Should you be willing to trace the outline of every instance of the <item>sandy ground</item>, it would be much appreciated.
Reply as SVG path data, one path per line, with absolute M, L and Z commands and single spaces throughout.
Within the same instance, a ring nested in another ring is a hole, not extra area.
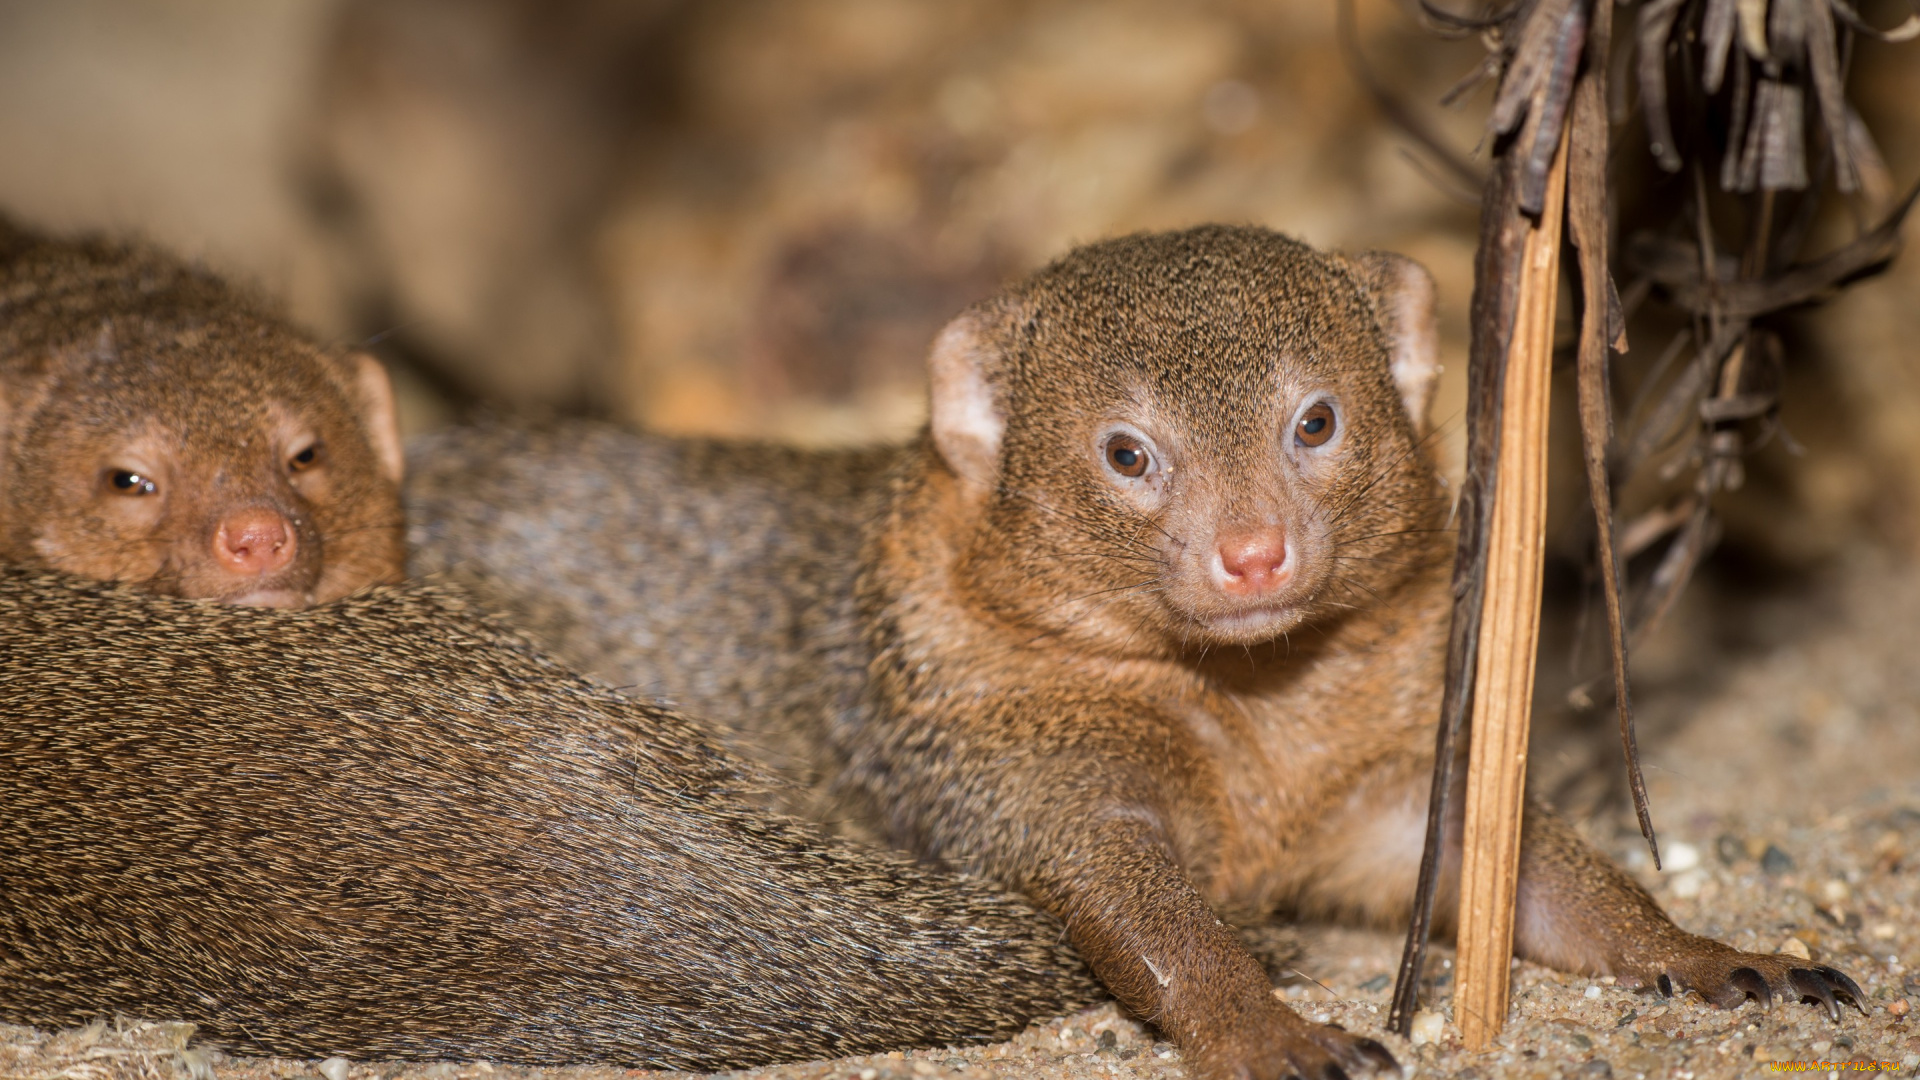
M 1871 1014 L 1846 1013 L 1837 1024 L 1805 1004 L 1725 1011 L 1524 964 L 1515 965 L 1515 1014 L 1495 1049 L 1480 1055 L 1462 1050 L 1449 1024 L 1418 1046 L 1381 1032 L 1399 940 L 1392 935 L 1341 929 L 1307 929 L 1300 978 L 1280 990 L 1309 1015 L 1381 1037 L 1416 1077 L 1670 1077 L 1686 1080 L 1755 1075 L 1772 1062 L 1872 1062 L 1908 1074 L 1920 1064 L 1920 849 L 1920 664 L 1920 573 L 1863 553 L 1820 576 L 1760 595 L 1710 585 L 1647 652 L 1641 697 L 1646 765 L 1669 867 L 1653 872 L 1624 813 L 1612 807 L 1588 820 L 1589 835 L 1638 872 L 1682 925 L 1755 951 L 1800 950 L 1852 973 L 1871 997 Z M 325 1077 L 329 1080 L 608 1080 L 635 1074 L 624 1069 L 525 1069 L 483 1064 L 329 1063 L 231 1056 L 193 1041 L 186 1025 L 123 1022 L 59 1033 L 0 1027 L 0 1080 L 208 1080 L 284 1080 Z M 1034 1026 L 1012 1042 L 983 1047 L 905 1051 L 876 1057 L 789 1065 L 738 1074 L 772 1080 L 1068 1080 L 1182 1076 L 1178 1052 L 1110 1006 Z M 1536 779 L 1579 796 L 1582 778 L 1613 775 L 1605 743 L 1547 726 L 1536 740 Z M 1448 962 L 1443 949 L 1430 975 L 1439 992 L 1426 1008 L 1448 1017 Z

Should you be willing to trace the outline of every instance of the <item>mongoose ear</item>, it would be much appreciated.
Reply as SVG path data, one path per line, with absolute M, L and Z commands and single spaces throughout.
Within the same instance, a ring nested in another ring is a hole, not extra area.
M 1377 316 L 1392 351 L 1391 372 L 1417 436 L 1429 431 L 1429 408 L 1439 372 L 1435 282 L 1425 268 L 1413 260 L 1394 253 L 1366 251 L 1351 260 L 1369 287 Z
M 983 311 L 977 307 L 951 321 L 937 337 L 929 357 L 931 432 L 936 447 L 950 468 L 966 483 L 989 490 L 996 482 L 999 445 L 1004 427 L 1004 417 L 996 396 L 992 377 L 998 354 L 991 339 L 991 326 Z
M 371 445 L 389 478 L 397 484 L 403 479 L 404 454 L 391 382 L 384 368 L 374 357 L 362 352 L 352 352 L 342 358 L 340 364 L 346 390 Z

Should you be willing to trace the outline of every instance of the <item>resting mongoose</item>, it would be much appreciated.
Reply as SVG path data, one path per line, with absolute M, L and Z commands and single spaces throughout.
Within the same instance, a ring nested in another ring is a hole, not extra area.
M 402 574 L 399 443 L 384 375 L 371 359 L 322 352 L 254 300 L 155 250 L 96 241 L 45 241 L 0 223 L 0 561 L 30 564 L 0 573 L 0 1020 L 64 1023 L 115 1010 L 191 1019 L 218 1037 L 272 1052 L 718 1067 L 1009 1035 L 1030 1017 L 1090 1001 L 1095 987 L 1052 920 L 986 886 L 822 837 L 817 828 L 765 814 L 753 778 L 697 722 L 619 698 L 560 671 L 432 588 L 380 593 L 305 613 L 232 611 L 87 587 L 46 565 L 144 590 L 257 606 L 306 607 Z
M 0 559 L 140 585 L 149 591 L 249 605 L 295 607 L 334 599 L 374 583 L 398 581 L 404 572 L 404 525 L 398 496 L 402 458 L 391 390 L 380 364 L 365 354 L 324 349 L 287 325 L 270 307 L 197 268 L 150 248 L 101 240 L 42 238 L 0 219 Z
M 924 438 L 884 452 L 825 454 L 667 442 L 600 428 L 445 433 L 415 447 L 410 498 L 422 564 L 484 575 L 546 619 L 554 645 L 609 677 L 725 719 L 846 798 L 852 813 L 921 855 L 983 868 L 1058 915 L 1108 990 L 1175 1040 L 1201 1077 L 1329 1077 L 1391 1061 L 1376 1042 L 1304 1019 L 1286 1007 L 1221 916 L 1330 915 L 1404 926 L 1421 851 L 1449 604 L 1447 498 L 1421 442 L 1435 369 L 1431 279 L 1403 257 L 1326 255 L 1261 228 L 1206 227 L 1090 244 L 959 316 L 931 348 L 932 419 Z M 1751 955 L 1676 928 L 1647 893 L 1543 806 L 1529 804 L 1524 831 L 1514 949 L 1541 963 L 1736 1003 L 1749 996 L 1865 1000 L 1845 974 L 1786 956 Z
M 305 612 L 264 611 L 156 597 L 32 568 L 0 568 L 0 1021 L 63 1025 L 114 1012 L 188 1020 L 233 1045 L 292 1056 L 400 1057 L 710 1069 L 1009 1037 L 1028 1022 L 1094 1001 L 1098 990 L 1055 922 L 986 881 L 939 872 L 826 835 L 818 826 L 768 813 L 750 801 L 759 780 L 694 720 L 625 697 L 560 668 L 438 586 L 384 588 Z

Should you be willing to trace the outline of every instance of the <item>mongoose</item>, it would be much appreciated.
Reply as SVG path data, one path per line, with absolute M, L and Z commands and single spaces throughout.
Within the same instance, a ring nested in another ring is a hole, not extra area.
M 0 566 L 0 1020 L 65 1025 L 113 1011 L 187 1020 L 235 1046 L 294 1056 L 405 1057 L 709 1069 L 1011 1036 L 1028 1020 L 1095 1001 L 1097 988 L 1054 921 L 991 885 L 852 844 L 748 802 L 759 779 L 690 718 L 629 699 L 555 665 L 442 586 L 383 588 L 304 612 L 265 611 L 164 598 L 30 568 Z
M 454 432 L 419 444 L 410 496 L 423 563 L 487 575 L 532 607 L 561 610 L 555 644 L 609 676 L 748 727 L 764 716 L 812 735 L 811 767 L 867 820 L 921 855 L 983 868 L 1056 914 L 1108 990 L 1175 1040 L 1200 1076 L 1331 1077 L 1392 1062 L 1376 1042 L 1306 1020 L 1287 1008 L 1221 916 L 1331 915 L 1404 926 L 1421 849 L 1448 612 L 1446 498 L 1421 441 L 1435 368 L 1431 279 L 1403 257 L 1326 255 L 1261 228 L 1205 227 L 1087 245 L 958 317 L 931 348 L 932 419 L 923 438 L 880 455 L 820 455 L 674 444 L 590 427 L 538 436 Z M 1528 806 L 1514 949 L 1531 960 L 1735 1004 L 1747 997 L 1865 1001 L 1844 973 L 1787 957 L 1749 954 L 1676 928 L 1645 891 L 1543 806 Z M 796 710 L 768 706 L 791 666 L 819 662 L 825 679 Z
M 325 350 L 286 324 L 268 305 L 173 257 L 133 243 L 42 238 L 0 219 L 0 559 L 140 585 L 149 591 L 252 605 L 292 607 L 327 601 L 404 574 L 404 527 L 398 493 L 402 459 L 392 393 L 380 364 L 362 353 Z

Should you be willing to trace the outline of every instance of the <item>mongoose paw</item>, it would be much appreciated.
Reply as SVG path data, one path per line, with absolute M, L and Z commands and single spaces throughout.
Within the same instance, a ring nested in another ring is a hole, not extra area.
M 1374 1039 L 1350 1033 L 1336 1025 L 1310 1023 L 1280 1005 L 1263 1028 L 1209 1043 L 1207 1049 L 1194 1054 L 1197 1075 L 1235 1080 L 1351 1080 L 1356 1077 L 1399 1074 L 1399 1065 L 1387 1048 Z
M 1768 955 L 1742 952 L 1712 941 L 1712 949 L 1669 963 L 1655 976 L 1655 984 L 1664 996 L 1693 991 L 1722 1008 L 1736 1008 L 1751 998 L 1767 1009 L 1776 997 L 1791 1002 L 1806 1001 L 1825 1008 L 1834 1022 L 1840 1019 L 1839 998 L 1843 997 L 1866 1015 L 1866 996 L 1856 982 L 1840 970 L 1782 954 Z

